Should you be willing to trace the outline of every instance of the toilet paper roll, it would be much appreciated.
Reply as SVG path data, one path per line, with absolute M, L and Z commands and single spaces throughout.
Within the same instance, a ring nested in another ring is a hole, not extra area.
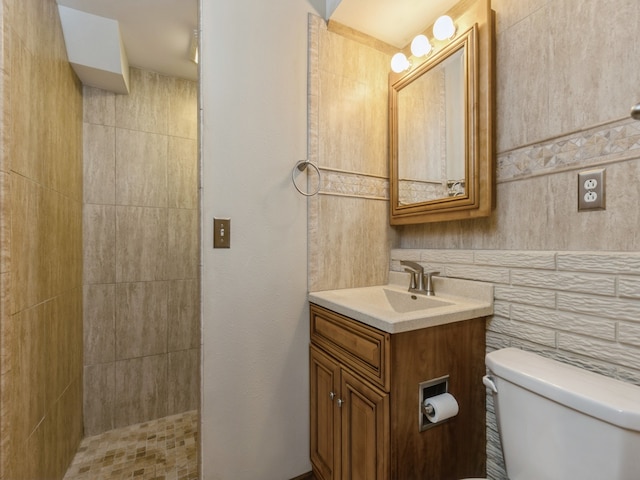
M 424 410 L 426 415 L 430 422 L 437 423 L 452 417 L 458 414 L 459 408 L 458 404 L 454 396 L 449 393 L 444 393 L 433 397 L 430 397 L 424 400 Z

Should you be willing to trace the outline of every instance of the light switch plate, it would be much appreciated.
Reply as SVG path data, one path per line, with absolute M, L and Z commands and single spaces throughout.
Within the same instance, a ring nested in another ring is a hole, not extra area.
M 213 243 L 213 248 L 230 248 L 230 219 L 224 219 L 214 218 L 213 235 L 214 238 Z

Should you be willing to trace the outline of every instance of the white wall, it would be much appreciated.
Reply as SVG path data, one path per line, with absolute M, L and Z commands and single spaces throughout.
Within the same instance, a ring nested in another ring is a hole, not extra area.
M 289 479 L 310 470 L 308 447 L 308 335 L 306 240 L 306 199 L 296 192 L 289 177 L 296 161 L 306 157 L 307 57 L 307 13 L 312 10 L 309 3 L 298 0 L 237 0 L 222 2 L 201 1 L 202 203 L 202 299 L 203 303 L 202 478 L 208 480 Z M 231 217 L 231 249 L 212 249 L 212 217 Z

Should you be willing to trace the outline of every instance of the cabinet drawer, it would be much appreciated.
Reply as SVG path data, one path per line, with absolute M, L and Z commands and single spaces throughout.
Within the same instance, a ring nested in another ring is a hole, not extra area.
M 390 338 L 389 334 L 363 324 L 311 303 L 310 308 L 311 325 L 310 326 L 312 343 L 320 346 L 344 364 L 381 387 L 386 391 L 389 391 L 389 350 Z

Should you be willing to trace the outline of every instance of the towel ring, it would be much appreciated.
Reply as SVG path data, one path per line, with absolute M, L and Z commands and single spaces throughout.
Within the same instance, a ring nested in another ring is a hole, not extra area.
M 307 160 L 301 160 L 296 163 L 293 169 L 291 175 L 294 186 L 298 192 L 305 196 L 311 196 L 315 195 L 319 192 L 321 184 L 321 173 L 319 169 L 316 165 L 311 162 Z M 316 189 L 312 192 L 305 192 L 300 189 L 296 183 L 295 178 L 296 169 L 301 172 L 305 170 L 310 165 L 316 172 L 318 176 L 318 184 Z
M 636 120 L 640 120 L 640 103 L 638 103 L 631 108 L 630 116 L 634 119 Z

